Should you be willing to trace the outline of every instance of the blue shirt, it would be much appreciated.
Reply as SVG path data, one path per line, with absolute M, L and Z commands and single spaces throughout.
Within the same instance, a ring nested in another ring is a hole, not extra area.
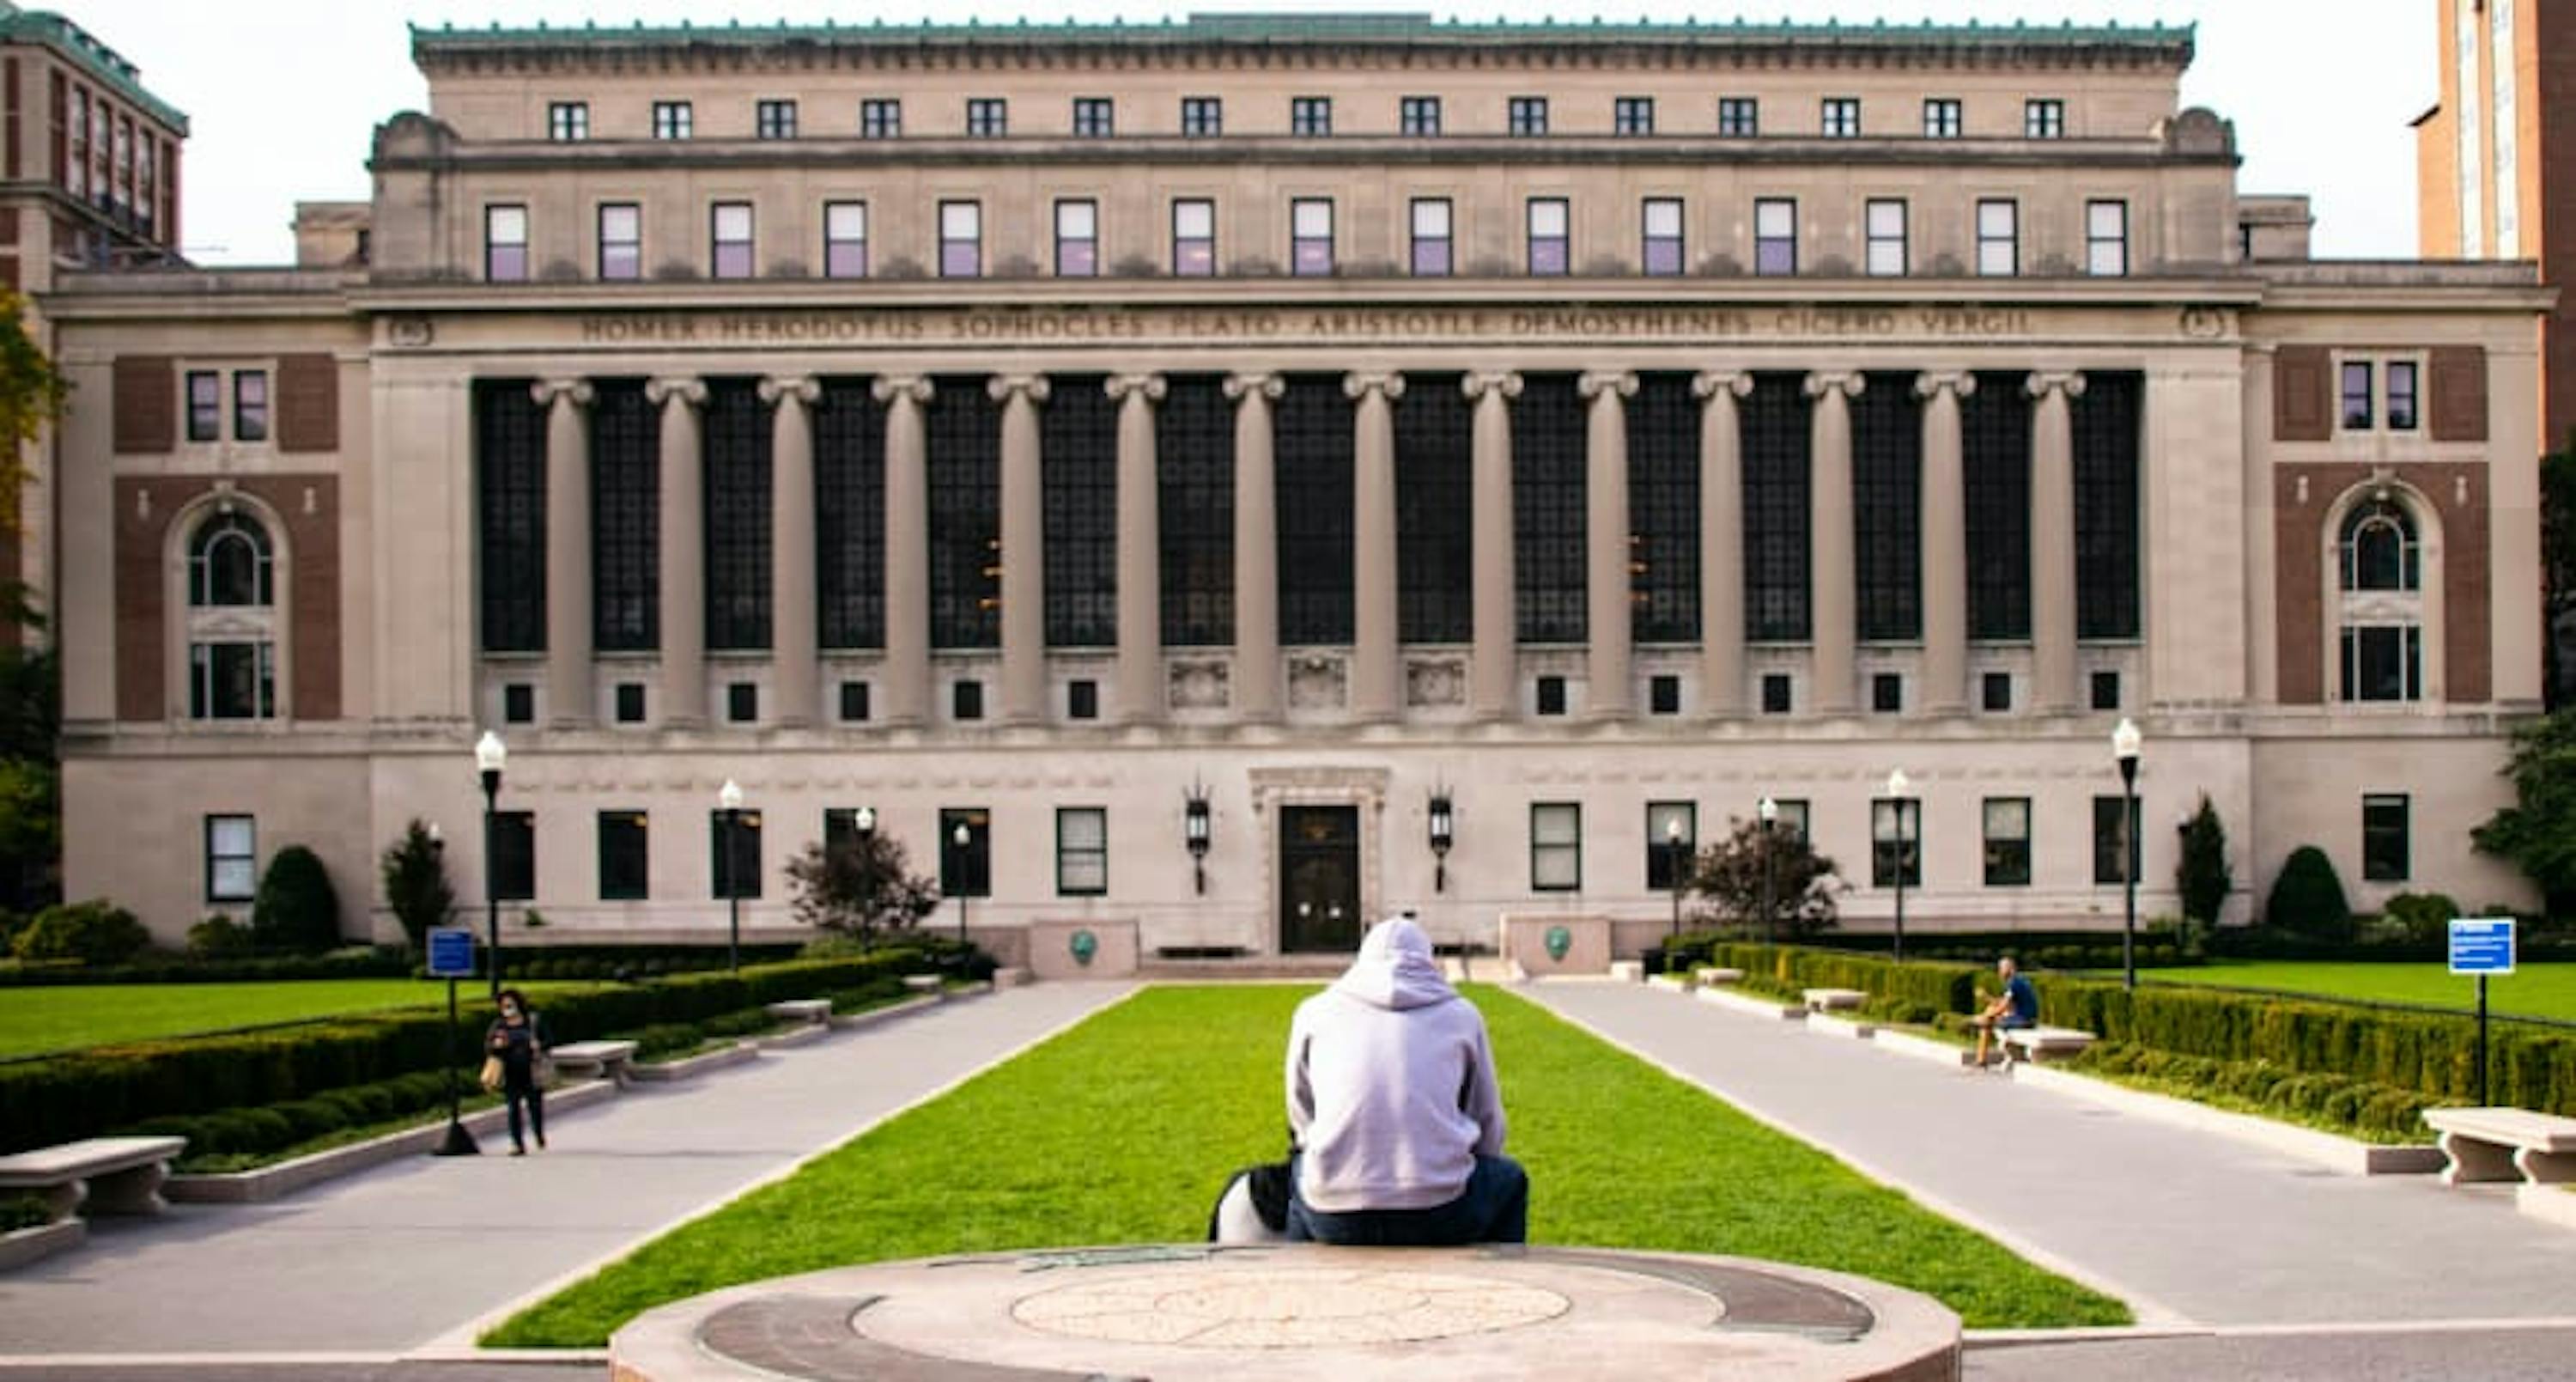
M 2010 1004 L 2010 1014 L 2016 1021 L 2035 1023 L 2039 1012 L 2039 1002 L 2034 988 L 2026 977 L 2017 973 L 2008 981 L 2005 992 Z

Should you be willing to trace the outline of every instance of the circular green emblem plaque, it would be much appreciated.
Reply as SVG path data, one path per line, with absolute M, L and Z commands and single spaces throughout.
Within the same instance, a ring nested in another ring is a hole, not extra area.
M 1097 937 L 1087 929 L 1077 929 L 1068 939 L 1068 950 L 1079 965 L 1087 966 L 1093 961 L 1098 949 Z
M 1573 938 L 1568 928 L 1560 925 L 1548 928 L 1544 935 L 1544 946 L 1551 960 L 1561 963 L 1570 949 Z

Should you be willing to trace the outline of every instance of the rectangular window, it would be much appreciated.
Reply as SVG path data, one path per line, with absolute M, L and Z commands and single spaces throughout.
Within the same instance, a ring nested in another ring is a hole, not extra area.
M 1678 715 L 1681 708 L 1681 680 L 1677 675 L 1659 674 L 1649 678 L 1649 713 L 1656 715 Z
M 2141 858 L 2141 846 L 2133 831 L 2124 827 L 2127 798 L 2120 796 L 2095 796 L 2093 800 L 2094 883 L 2099 884 L 2121 884 L 2129 876 L 2124 870 L 2124 853 L 2128 866 L 2134 867 Z
M 1718 133 L 1721 137 L 1740 138 L 1756 137 L 1759 132 L 1758 99 L 1742 97 L 1722 97 L 1718 103 Z
M 269 435 L 269 400 L 268 375 L 262 371 L 238 371 L 233 375 L 234 395 L 234 437 L 238 442 L 265 442 Z
M 896 98 L 870 98 L 860 102 L 860 134 L 863 139 L 897 139 L 902 134 L 901 102 Z
M 983 683 L 969 679 L 952 683 L 952 718 L 961 722 L 979 721 L 983 718 L 984 710 Z
M 657 101 L 652 104 L 652 134 L 656 140 L 685 140 L 691 138 L 693 131 L 693 107 L 688 101 Z
M 998 98 L 973 98 L 966 102 L 966 132 L 969 137 L 986 138 L 999 138 L 1007 135 L 1007 102 Z
M 1570 203 L 1564 198 L 1532 198 L 1527 202 L 1528 272 L 1538 276 L 1559 276 L 1570 272 Z
M 1924 137 L 1934 139 L 1958 139 L 1963 133 L 1963 104 L 1958 98 L 1929 98 L 1923 102 Z
M 1292 98 L 1291 105 L 1292 134 L 1300 136 L 1329 136 L 1332 132 L 1332 103 L 1330 97 L 1309 96 Z
M 1074 679 L 1067 683 L 1067 718 L 1073 720 L 1096 720 L 1099 715 L 1098 681 L 1090 679 Z
M 1987 672 L 1982 675 L 1981 702 L 1983 710 L 1990 712 L 2010 712 L 2013 708 L 2013 676 L 2007 672 Z
M 1576 803 L 1533 803 L 1530 814 L 1531 890 L 1537 892 L 1579 891 L 1582 881 L 1581 856 L 1581 806 Z
M 1173 271 L 1176 276 L 1213 276 L 1216 265 L 1215 202 L 1204 199 L 1177 199 L 1172 203 Z
M 1438 136 L 1441 132 L 1441 103 L 1438 97 L 1408 96 L 1400 99 L 1400 133 L 1409 136 Z
M 861 680 L 846 680 L 838 683 L 839 717 L 841 721 L 853 723 L 866 722 L 871 718 L 871 684 Z
M 798 137 L 798 109 L 796 100 L 766 99 L 756 102 L 755 123 L 756 138 L 767 140 L 789 140 Z
M 1619 97 L 1614 100 L 1614 133 L 1625 136 L 1645 136 L 1655 133 L 1655 103 L 1652 97 Z
M 1894 888 L 1901 872 L 1904 887 L 1920 887 L 1922 849 L 1920 799 L 1910 798 L 1874 798 L 1871 804 L 1872 830 L 1872 887 Z
M 2386 386 L 2385 407 L 2386 425 L 2390 430 L 2411 431 L 2418 427 L 2418 367 L 2413 361 L 2389 361 L 2386 366 Z
M 493 282 L 525 282 L 529 277 L 528 214 L 524 205 L 495 205 L 486 207 L 486 279 Z
M 2018 271 L 2017 202 L 2006 199 L 1987 199 L 1978 201 L 1976 211 L 1977 251 L 1977 272 L 1984 276 L 2014 276 Z
M 711 207 L 712 276 L 719 279 L 744 279 L 752 276 L 754 260 L 754 217 L 752 204 L 740 202 L 718 202 Z
M 759 683 L 739 681 L 727 684 L 727 722 L 738 724 L 756 723 L 758 719 Z
M 1783 673 L 1766 673 L 1761 679 L 1761 705 L 1763 714 L 1785 715 L 1791 713 L 1793 706 L 1793 690 L 1791 676 Z
M 2410 877 L 2410 797 L 2402 794 L 2370 794 L 2363 797 L 2363 879 L 2372 882 L 2404 882 Z
M 1077 97 L 1072 102 L 1072 127 L 1075 136 L 1089 138 L 1108 138 L 1114 134 L 1114 106 L 1111 98 L 1095 97 Z M 1000 134 L 999 128 L 989 132 Z
M 2090 708 L 2099 711 L 2114 711 L 2121 708 L 2121 674 L 2115 670 L 2100 670 L 2090 674 Z
M 1648 891 L 1667 892 L 1674 890 L 1677 878 L 1688 879 L 1690 872 L 1689 861 L 1696 852 L 1696 805 L 1690 802 L 1648 802 L 1646 809 L 1646 848 L 1645 875 Z
M 1755 238 L 1755 273 L 1762 276 L 1794 275 L 1797 271 L 1797 203 L 1789 199 L 1760 199 L 1755 202 L 1754 230 Z
M 1983 879 L 1986 886 L 2027 886 L 2031 880 L 2031 824 L 2030 801 L 2026 798 L 1988 798 L 1983 801 Z
M 1088 199 L 1066 199 L 1055 203 L 1055 272 L 1058 277 L 1091 277 L 1098 275 L 1098 208 L 1096 202 Z
M 526 811 L 497 811 L 490 816 L 491 844 L 491 897 L 503 901 L 528 901 L 536 897 L 536 838 L 534 813 Z
M 634 281 L 642 278 L 641 218 L 639 205 L 632 203 L 604 203 L 597 209 L 598 277 L 606 281 Z
M 828 202 L 824 208 L 824 273 L 828 278 L 862 278 L 868 275 L 868 208 L 865 202 Z
M 1680 199 L 1646 199 L 1642 205 L 1642 264 L 1644 273 L 1651 276 L 1677 276 L 1685 269 L 1684 204 Z
M 586 102 L 553 102 L 548 107 L 548 124 L 549 138 L 558 142 L 576 142 L 588 140 L 590 132 L 589 109 Z
M 981 808 L 943 808 L 939 813 L 940 892 L 947 898 L 990 897 L 991 820 L 989 811 Z
M 2025 136 L 2030 139 L 2058 139 L 2064 136 L 2064 102 L 2059 99 L 2033 99 L 2025 102 Z
M 1446 276 L 1452 272 L 1452 203 L 1446 198 L 1416 198 L 1410 204 L 1411 234 L 1411 272 L 1416 276 Z
M 649 898 L 649 816 L 641 810 L 600 811 L 597 819 L 598 890 L 601 901 L 635 901 Z
M 620 724 L 643 724 L 646 719 L 646 688 L 642 683 L 622 682 L 614 687 L 614 720 Z
M 1056 814 L 1056 890 L 1060 896 L 1098 896 L 1107 893 L 1108 863 L 1105 808 L 1095 807 L 1059 808 Z
M 1222 134 L 1222 99 L 1214 96 L 1184 97 L 1181 106 L 1181 132 L 1186 137 L 1215 137 Z
M 1872 276 L 1904 276 L 1909 268 L 1908 232 L 1908 204 L 1902 199 L 1875 199 L 1867 202 L 1865 210 L 1866 250 L 1866 272 Z
M 1299 276 L 1330 275 L 1334 269 L 1334 205 L 1330 199 L 1296 199 L 1291 202 L 1292 243 L 1291 248 L 1292 273 Z
M 1779 798 L 1775 800 L 1776 818 L 1773 828 L 1784 838 L 1803 841 L 1809 839 L 1810 819 L 1810 803 L 1804 799 Z
M 1861 103 L 1857 98 L 1829 97 L 1821 101 L 1821 134 L 1827 138 L 1858 138 L 1861 132 Z
M 1872 713 L 1891 714 L 1903 712 L 1903 676 L 1899 673 L 1880 672 L 1871 674 Z
M 940 246 L 939 268 L 941 277 L 970 278 L 981 276 L 980 203 L 969 201 L 944 201 L 939 204 Z
M 2415 625 L 2388 625 L 2384 626 L 2346 626 L 2341 632 L 2341 698 L 2348 702 L 2413 702 L 2421 698 L 2421 630 Z
M 187 439 L 192 442 L 212 442 L 220 440 L 222 414 L 221 377 L 218 371 L 191 371 L 186 374 L 187 415 L 186 430 Z
M 1545 97 L 1525 96 L 1509 98 L 1507 116 L 1509 133 L 1514 136 L 1541 136 L 1548 133 L 1548 101 Z
M 2366 361 L 2347 361 L 2340 367 L 2341 426 L 2347 430 L 2361 430 L 2371 428 L 2374 418 L 2374 364 Z
M 534 686 L 530 683 L 514 682 L 503 686 L 503 720 L 505 724 L 532 724 L 535 720 Z
M 2087 271 L 2094 276 L 2125 276 L 2128 271 L 2128 209 L 2126 201 L 2097 201 L 2087 202 Z
M 257 882 L 255 817 L 247 815 L 212 815 L 205 817 L 205 897 L 209 903 L 244 903 L 254 900 Z
M 1567 713 L 1566 679 L 1562 676 L 1544 675 L 1536 678 L 1534 685 L 1535 707 L 1536 713 L 1541 716 L 1561 716 Z
M 756 810 L 725 811 L 720 809 L 709 811 L 711 897 L 721 901 L 729 898 L 758 899 L 763 893 L 761 854 L 762 815 Z

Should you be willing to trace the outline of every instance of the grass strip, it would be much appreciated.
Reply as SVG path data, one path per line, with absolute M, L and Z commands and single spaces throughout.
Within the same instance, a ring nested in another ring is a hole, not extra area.
M 671 1232 L 487 1333 L 484 1344 L 503 1347 L 598 1347 L 618 1325 L 659 1304 L 752 1280 L 888 1259 L 1025 1248 L 1201 1239 L 1212 1200 L 1231 1171 L 1283 1154 L 1280 1061 L 1289 1014 L 1311 987 L 1154 988 L 723 1208 Z M 2038 1327 L 2127 1323 L 2123 1305 L 2049 1273 L 1509 994 L 1471 989 L 1490 1019 L 1513 1125 L 1511 1148 L 1534 1176 L 1532 1237 L 1546 1242 L 1749 1255 L 1855 1272 L 1937 1295 L 1976 1327 Z
M 441 982 L 403 978 L 330 979 L 228 983 L 158 983 L 12 988 L 0 991 L 0 1058 L 27 1056 L 443 1003 L 447 987 Z M 547 992 L 588 985 L 532 982 L 521 985 L 542 1011 Z

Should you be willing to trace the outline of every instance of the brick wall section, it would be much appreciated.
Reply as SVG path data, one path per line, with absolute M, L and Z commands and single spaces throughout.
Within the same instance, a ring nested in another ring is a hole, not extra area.
M 339 444 L 339 380 L 336 360 L 327 354 L 287 355 L 278 361 L 277 446 L 282 453 L 336 452 Z
M 2430 436 L 2437 441 L 2485 442 L 2488 438 L 2488 384 L 2486 359 L 2483 347 L 2435 347 L 2430 354 Z
M 2323 705 L 2332 689 L 2326 670 L 2329 650 L 2325 605 L 2328 574 L 2318 565 L 2328 537 L 2323 525 L 2336 498 L 2373 478 L 2374 467 L 2358 463 L 2280 464 L 2274 471 L 2278 686 L 2281 704 Z M 2424 463 L 2394 466 L 2394 477 L 2428 497 L 2436 507 L 2442 529 L 2446 700 L 2471 704 L 2489 699 L 2492 687 L 2490 531 L 2487 469 L 2480 463 Z M 2299 500 L 2299 480 L 2307 480 L 2307 500 Z
M 2330 353 L 2326 348 L 2310 346 L 2282 346 L 2275 355 L 2273 436 L 2276 441 L 2325 441 L 2331 437 L 2335 416 L 2335 400 L 2332 386 Z
M 177 386 L 174 360 L 165 356 L 118 356 L 112 370 L 113 449 L 116 454 L 150 454 L 170 452 L 176 445 Z
M 183 508 L 212 492 L 202 477 L 126 477 L 116 481 L 115 573 L 116 599 L 116 703 L 119 720 L 154 723 L 186 711 L 167 702 L 168 571 L 163 567 L 170 522 Z M 292 683 L 282 689 L 295 720 L 332 720 L 341 716 L 341 627 L 337 495 L 334 475 L 288 475 L 235 478 L 236 491 L 258 498 L 285 517 L 291 564 L 288 574 Z

